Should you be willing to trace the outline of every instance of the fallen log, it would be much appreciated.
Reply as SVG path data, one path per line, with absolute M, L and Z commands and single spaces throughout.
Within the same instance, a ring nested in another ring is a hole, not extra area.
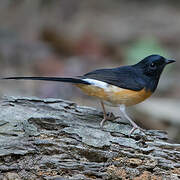
M 115 121 L 109 121 L 105 124 L 104 129 L 100 128 L 99 124 L 102 119 L 103 114 L 95 109 L 88 107 L 79 106 L 73 102 L 56 99 L 46 99 L 15 97 L 8 97 L 0 100 L 0 179 L 54 179 L 78 179 L 133 179 L 137 180 L 144 179 L 180 179 L 180 144 L 175 144 L 168 142 L 167 132 L 155 130 L 149 130 L 142 132 L 137 131 L 130 137 L 127 136 L 131 129 L 131 125 Z

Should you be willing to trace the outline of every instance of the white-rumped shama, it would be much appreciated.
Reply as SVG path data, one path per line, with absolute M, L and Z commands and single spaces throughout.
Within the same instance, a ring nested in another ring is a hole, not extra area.
M 150 55 L 134 65 L 117 67 L 118 68 L 104 69 L 99 69 L 88 73 L 82 76 L 79 76 L 75 78 L 53 77 L 7 77 L 1 79 L 19 79 L 34 80 L 57 81 L 72 83 L 79 87 L 82 91 L 91 96 L 94 96 L 100 99 L 104 114 L 104 118 L 100 124 L 102 128 L 104 123 L 104 122 L 110 118 L 106 113 L 104 105 L 104 102 L 108 102 L 111 106 L 120 106 L 121 116 L 126 119 L 131 123 L 133 127 L 130 132 L 130 136 L 134 130 L 139 129 L 138 125 L 126 114 L 125 107 L 137 104 L 143 101 L 147 98 L 151 96 L 152 93 L 156 90 L 159 80 L 161 74 L 165 66 L 168 64 L 175 62 L 175 60 L 169 60 L 159 55 Z

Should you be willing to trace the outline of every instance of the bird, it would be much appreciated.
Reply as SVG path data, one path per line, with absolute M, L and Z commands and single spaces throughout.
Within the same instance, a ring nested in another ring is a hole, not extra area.
M 111 106 L 119 107 L 120 113 L 120 117 L 126 119 L 131 123 L 132 127 L 131 131 L 129 133 L 129 137 L 137 129 L 142 129 L 126 114 L 126 107 L 135 105 L 142 102 L 146 99 L 150 97 L 155 91 L 157 87 L 161 74 L 167 64 L 174 63 L 176 60 L 168 59 L 158 54 L 154 54 L 146 57 L 134 65 L 130 65 L 122 66 L 114 68 L 98 69 L 87 73 L 81 76 L 73 77 L 17 77 L 5 77 L 1 79 L 31 80 L 35 80 L 56 81 L 60 82 L 71 83 L 78 87 L 85 93 L 90 96 L 93 96 L 100 100 L 103 112 L 103 118 L 101 122 L 100 121 L 100 126 L 103 128 L 105 121 L 110 120 L 114 118 L 111 114 L 107 114 L 105 108 L 104 104 L 106 103 Z

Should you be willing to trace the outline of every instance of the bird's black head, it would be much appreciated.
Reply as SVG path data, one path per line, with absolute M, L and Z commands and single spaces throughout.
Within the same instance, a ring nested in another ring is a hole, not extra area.
M 150 89 L 153 91 L 156 89 L 160 76 L 165 66 L 168 64 L 175 62 L 175 60 L 170 60 L 163 57 L 159 55 L 150 55 L 145 58 L 138 63 L 134 65 L 136 68 L 140 69 L 142 73 L 147 80 L 152 82 L 149 82 L 151 87 Z
M 146 75 L 150 77 L 150 76 L 158 78 L 161 74 L 165 66 L 168 64 L 175 62 L 175 60 L 169 60 L 159 55 L 151 55 L 149 56 L 148 56 L 135 65 L 135 67 L 141 68 L 144 75 Z

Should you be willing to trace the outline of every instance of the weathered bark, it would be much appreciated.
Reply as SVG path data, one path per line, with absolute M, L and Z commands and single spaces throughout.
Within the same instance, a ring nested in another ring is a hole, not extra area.
M 167 133 L 161 131 L 149 130 L 144 133 L 140 132 L 136 132 L 131 138 L 127 137 L 131 127 L 127 124 L 122 123 L 115 121 L 106 123 L 103 130 L 98 126 L 102 118 L 102 113 L 92 108 L 79 106 L 72 102 L 54 99 L 17 98 L 8 98 L 1 101 L 0 106 L 0 170 L 1 172 L 0 179 L 60 179 L 143 179 L 178 179 L 180 176 L 180 144 L 176 144 L 168 143 Z

